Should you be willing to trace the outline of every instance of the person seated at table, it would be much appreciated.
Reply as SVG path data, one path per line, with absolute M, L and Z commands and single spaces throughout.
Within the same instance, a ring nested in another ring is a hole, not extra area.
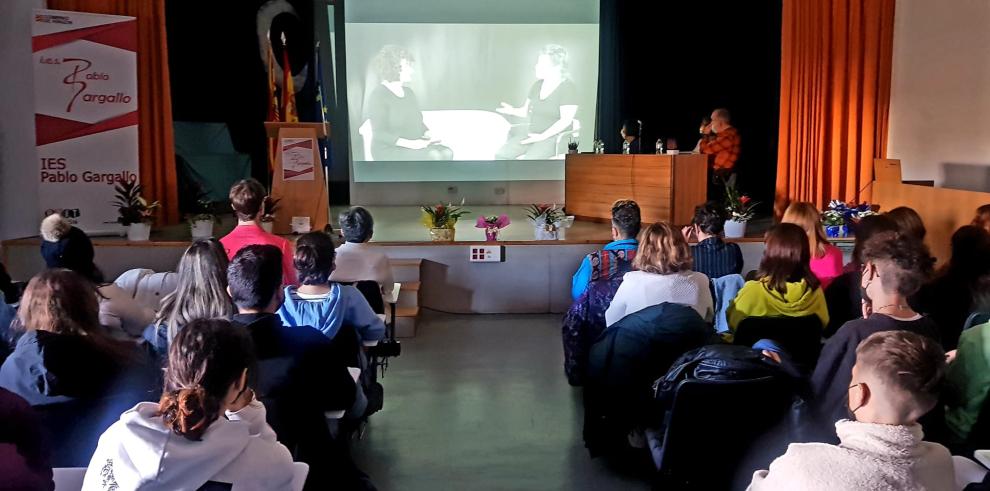
M 345 325 L 355 329 L 363 341 L 378 341 L 386 334 L 383 320 L 375 314 L 365 298 L 355 287 L 330 282 L 329 278 L 334 268 L 334 251 L 331 237 L 323 232 L 310 232 L 300 237 L 297 242 L 294 264 L 297 269 L 301 283 L 298 287 L 286 287 L 284 291 L 284 302 L 277 312 L 286 326 L 311 326 L 332 340 L 341 327 Z
M 705 275 L 691 270 L 692 260 L 689 248 L 681 232 L 662 221 L 649 225 L 640 235 L 640 243 L 632 266 L 637 270 L 625 274 L 623 280 L 605 314 L 606 325 L 610 326 L 627 315 L 651 306 L 666 302 L 690 306 L 708 323 L 714 319 L 714 305 L 709 280 Z
M 159 357 L 167 357 L 169 344 L 183 326 L 196 319 L 226 318 L 233 314 L 234 306 L 227 291 L 227 272 L 228 260 L 221 244 L 214 239 L 200 239 L 195 241 L 186 249 L 178 264 L 176 289 L 162 298 L 160 308 L 152 325 L 145 329 L 144 338 Z
M 841 444 L 809 443 L 791 443 L 785 454 L 771 463 L 768 470 L 759 470 L 754 475 L 749 490 L 859 491 L 864 490 L 956 490 L 953 461 L 949 450 L 939 444 L 923 441 L 924 435 L 918 420 L 938 404 L 940 386 L 945 376 L 945 354 L 936 341 L 918 334 L 904 331 L 875 332 L 856 346 L 854 366 L 842 378 L 850 382 L 837 388 L 843 392 L 843 406 L 853 419 L 842 419 L 834 424 Z
M 727 321 L 732 332 L 736 330 L 741 322 L 748 317 L 801 317 L 813 315 L 819 318 L 824 327 L 828 322 L 828 314 L 823 292 L 817 277 L 812 273 L 809 266 L 810 250 L 804 229 L 794 224 L 782 223 L 771 228 L 766 234 L 764 254 L 756 274 L 756 280 L 747 281 L 726 310 Z
M 175 337 L 169 351 L 163 393 L 159 402 L 142 402 L 125 412 L 102 436 L 89 464 L 82 489 L 142 489 L 152 483 L 159 489 L 212 489 L 207 483 L 221 483 L 231 485 L 226 489 L 289 490 L 294 474 L 292 457 L 288 449 L 276 440 L 276 434 L 266 422 L 266 409 L 249 386 L 256 363 L 253 343 L 248 333 L 223 319 L 199 319 L 191 322 Z
M 619 267 L 621 262 L 631 262 L 635 256 L 638 245 L 637 236 L 640 232 L 641 218 L 639 205 L 634 200 L 620 199 L 613 203 L 611 211 L 611 231 L 612 241 L 605 245 L 601 250 L 588 254 L 582 261 L 578 269 L 572 277 L 572 299 L 577 300 L 586 290 L 590 282 L 601 279 L 606 280 L 610 278 Z
M 831 432 L 835 422 L 847 416 L 845 405 L 850 370 L 855 361 L 855 351 L 860 342 L 875 333 L 883 331 L 907 331 L 927 336 L 938 342 L 938 330 L 932 320 L 915 312 L 906 301 L 917 290 L 931 274 L 933 261 L 926 247 L 915 239 L 890 232 L 874 235 L 863 245 L 861 256 L 863 263 L 860 285 L 863 293 L 862 318 L 848 321 L 825 343 L 810 381 L 815 401 L 814 406 L 822 441 L 835 437 Z
M 642 123 L 638 120 L 628 119 L 624 121 L 620 130 L 620 135 L 624 142 L 627 142 L 629 146 L 629 154 L 638 154 L 642 153 L 641 135 Z
M 153 321 L 155 311 L 141 305 L 129 294 L 112 282 L 106 282 L 102 273 L 94 262 L 95 254 L 92 242 L 86 234 L 60 215 L 54 213 L 43 220 L 41 226 L 41 253 L 48 268 L 65 268 L 76 272 L 91 282 L 98 292 L 100 324 L 115 338 L 126 339 L 140 336 L 147 325 Z
M 841 274 L 843 270 L 843 256 L 841 251 L 830 243 L 826 237 L 818 209 L 813 204 L 806 202 L 797 202 L 789 204 L 782 218 L 782 223 L 791 223 L 801 226 L 807 233 L 811 253 L 810 268 L 821 284 L 822 288 L 827 288 L 833 279 Z
M 330 276 L 330 282 L 350 283 L 361 281 L 375 281 L 381 288 L 383 296 L 391 298 L 394 288 L 394 280 L 391 265 L 388 257 L 377 248 L 368 244 L 374 233 L 374 221 L 372 215 L 363 207 L 355 206 L 339 214 L 339 222 L 343 236 L 346 242 L 338 247 L 335 252 L 335 268 Z
M 696 207 L 692 223 L 681 230 L 685 238 L 689 243 L 694 242 L 691 246 L 693 261 L 693 269 L 713 279 L 732 274 L 741 274 L 743 267 L 743 258 L 741 250 L 738 244 L 724 241 L 721 236 L 724 230 L 724 225 L 726 218 L 723 208 L 716 202 L 710 201 Z
M 232 259 L 239 250 L 248 245 L 271 245 L 276 247 L 281 251 L 283 259 L 283 280 L 287 286 L 297 284 L 296 273 L 292 263 L 293 248 L 290 241 L 265 231 L 260 225 L 260 220 L 264 212 L 264 203 L 267 193 L 261 183 L 254 179 L 243 179 L 232 186 L 229 193 L 230 202 L 238 220 L 237 226 L 228 234 L 220 239 L 228 258 Z

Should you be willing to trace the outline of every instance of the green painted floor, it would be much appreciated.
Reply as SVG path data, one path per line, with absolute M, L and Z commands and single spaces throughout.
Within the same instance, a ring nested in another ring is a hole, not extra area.
M 421 318 L 416 338 L 403 340 L 403 355 L 393 361 L 382 382 L 385 387 L 385 409 L 373 416 L 363 439 L 353 444 L 355 460 L 381 490 L 626 490 L 649 489 L 641 468 L 623 469 L 589 457 L 582 443 L 580 391 L 569 386 L 563 374 L 560 315 L 452 315 L 426 311 Z

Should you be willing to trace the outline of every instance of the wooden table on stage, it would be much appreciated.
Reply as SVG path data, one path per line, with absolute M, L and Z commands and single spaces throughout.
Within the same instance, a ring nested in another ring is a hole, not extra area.
M 565 205 L 568 213 L 580 219 L 603 221 L 611 219 L 611 206 L 616 199 L 633 199 L 639 204 L 643 223 L 666 221 L 676 225 L 690 224 L 696 206 L 706 201 L 707 187 L 707 155 L 695 154 L 662 155 L 644 154 L 624 155 L 568 154 L 565 163 Z

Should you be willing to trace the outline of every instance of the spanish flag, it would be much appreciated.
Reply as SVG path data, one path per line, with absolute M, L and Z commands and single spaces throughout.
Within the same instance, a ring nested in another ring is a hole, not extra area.
M 284 109 L 283 122 L 299 122 L 295 99 L 295 93 L 285 34 L 283 32 L 281 37 L 283 44 L 283 62 L 282 66 L 283 70 L 282 99 L 281 107 Z
M 281 120 L 279 99 L 277 93 L 277 87 L 276 82 L 274 53 L 270 41 L 268 44 L 268 78 L 269 104 L 267 121 L 273 122 L 277 122 Z

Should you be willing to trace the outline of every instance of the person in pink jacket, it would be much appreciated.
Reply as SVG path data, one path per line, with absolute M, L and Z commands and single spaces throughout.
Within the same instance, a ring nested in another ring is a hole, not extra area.
M 950 452 L 942 445 L 924 441 L 919 419 L 938 403 L 938 388 L 945 376 L 946 368 L 945 354 L 936 341 L 922 335 L 906 331 L 885 331 L 873 334 L 859 344 L 848 393 L 850 410 L 854 420 L 841 420 L 835 424 L 841 444 L 805 443 L 791 444 L 785 454 L 774 461 L 767 470 L 759 470 L 754 475 L 749 490 L 830 491 L 887 490 L 948 491 L 955 489 L 954 466 Z
M 810 266 L 812 271 L 819 280 L 823 290 L 837 277 L 843 273 L 843 256 L 841 251 L 827 240 L 818 210 L 813 204 L 806 202 L 795 202 L 788 206 L 782 218 L 782 223 L 792 223 L 800 226 L 807 232 L 811 254 Z

